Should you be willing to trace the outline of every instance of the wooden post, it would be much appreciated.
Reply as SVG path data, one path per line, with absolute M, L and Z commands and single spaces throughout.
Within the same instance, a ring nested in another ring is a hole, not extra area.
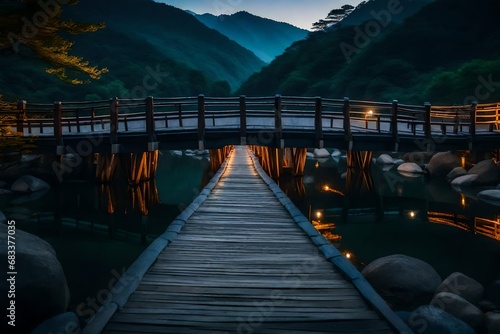
M 425 106 L 424 125 L 424 132 L 427 139 L 429 139 L 432 137 L 431 124 L 431 114 L 432 108 L 431 103 L 427 102 L 423 105 Z
M 205 126 L 206 128 L 205 117 L 205 96 L 201 93 L 198 97 L 198 132 L 199 150 L 204 150 Z
M 246 96 L 242 95 L 241 94 L 239 103 L 240 105 L 240 144 L 242 145 L 246 145 L 247 130 L 246 109 Z
M 118 131 L 118 121 L 119 105 L 119 101 L 117 97 L 113 98 L 115 99 L 111 99 L 110 108 L 110 133 L 111 145 L 116 144 L 118 143 L 118 139 L 117 135 Z M 112 153 L 116 153 L 118 152 L 114 152 Z
M 182 105 L 180 102 L 178 105 L 178 111 L 179 127 L 183 128 L 181 127 L 183 127 L 182 112 Z
M 153 142 L 156 140 L 155 132 L 155 128 L 154 107 L 154 101 L 153 97 L 147 97 L 146 102 L 146 130 L 149 138 L 149 142 Z
M 477 104 L 479 104 L 475 101 L 471 103 L 470 118 L 470 134 L 472 139 L 475 139 L 476 133 L 476 124 L 477 108 Z
M 323 148 L 323 139 L 322 118 L 322 101 L 321 97 L 316 97 L 315 100 L 315 128 L 317 147 L 319 148 Z
M 343 125 L 345 137 L 349 144 L 348 146 L 350 151 L 352 148 L 352 144 L 353 146 L 352 139 L 351 129 L 350 114 L 350 101 L 348 97 L 344 97 L 343 116 Z
M 55 137 L 58 144 L 62 143 L 61 142 L 62 134 L 62 102 L 54 102 L 54 137 Z
M 394 100 L 392 104 L 391 113 L 391 125 L 392 135 L 395 146 L 395 151 L 398 151 L 398 101 Z
M 24 132 L 24 126 L 23 122 L 26 117 L 26 112 L 27 102 L 23 100 L 19 100 L 17 104 L 18 113 L 17 114 L 16 130 L 19 134 Z
M 277 147 L 281 148 L 283 146 L 281 145 L 282 139 L 282 96 L 278 93 L 275 97 L 275 133 L 276 143 Z

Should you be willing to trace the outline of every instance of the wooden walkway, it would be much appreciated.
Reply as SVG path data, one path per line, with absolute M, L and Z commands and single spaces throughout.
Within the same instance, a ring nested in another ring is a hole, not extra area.
M 363 295 L 357 290 L 367 282 L 354 274 L 358 289 L 347 276 L 353 276 L 352 268 L 340 268 L 331 262 L 343 263 L 348 261 L 336 254 L 323 241 L 323 253 L 318 246 L 318 235 L 311 239 L 315 232 L 307 233 L 290 213 L 290 207 L 282 205 L 285 196 L 276 197 L 276 184 L 262 178 L 260 166 L 254 166 L 251 155 L 244 146 L 235 148 L 225 166 L 225 170 L 213 189 L 189 218 L 178 234 L 159 255 L 156 262 L 147 272 L 122 308 L 116 311 L 105 327 L 103 333 L 254 333 L 379 333 L 410 332 L 399 319 L 389 312 L 369 286 Z M 373 300 L 384 310 L 373 310 Z M 383 313 L 390 318 L 385 320 Z

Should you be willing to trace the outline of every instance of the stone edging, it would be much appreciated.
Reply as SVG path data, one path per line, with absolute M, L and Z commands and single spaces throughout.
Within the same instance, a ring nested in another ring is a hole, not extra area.
M 189 206 L 179 215 L 172 222 L 164 233 L 149 245 L 128 269 L 115 285 L 110 294 L 111 300 L 102 306 L 86 326 L 82 329 L 81 334 L 92 334 L 101 333 L 115 312 L 123 307 L 129 298 L 139 285 L 143 277 L 147 271 L 154 263 L 162 251 L 173 241 L 192 215 L 203 203 L 214 188 L 226 170 L 228 159 L 227 157 L 219 170 L 207 185 Z
M 342 273 L 356 288 L 360 292 L 362 296 L 383 318 L 387 320 L 391 327 L 399 333 L 406 334 L 410 334 L 414 333 L 410 329 L 390 308 L 387 304 L 361 274 L 328 240 L 324 238 L 271 178 L 265 172 L 262 168 L 258 160 L 250 149 L 247 149 L 258 173 L 274 194 L 291 215 L 293 219 L 325 256 L 327 260 L 334 264 Z

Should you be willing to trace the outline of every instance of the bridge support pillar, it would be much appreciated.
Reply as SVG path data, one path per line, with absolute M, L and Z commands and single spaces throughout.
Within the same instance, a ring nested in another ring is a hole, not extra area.
M 373 152 L 371 151 L 347 151 L 347 161 L 348 167 L 353 168 L 359 168 L 363 170 L 369 169 L 371 166 L 371 164 L 373 156 Z
M 226 159 L 229 155 L 231 151 L 232 147 L 230 146 L 226 146 L 220 149 L 213 149 L 209 150 L 210 158 L 210 171 L 214 174 L 219 170 Z

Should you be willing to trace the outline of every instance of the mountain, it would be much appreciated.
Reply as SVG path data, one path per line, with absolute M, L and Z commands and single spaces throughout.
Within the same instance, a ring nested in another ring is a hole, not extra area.
M 428 4 L 401 23 L 392 22 L 386 26 L 373 19 L 359 25 L 342 27 L 312 34 L 305 40 L 294 43 L 287 51 L 259 73 L 252 76 L 239 90 L 238 94 L 255 95 L 266 95 L 280 93 L 286 95 L 320 96 L 341 98 L 347 96 L 353 99 L 365 99 L 381 101 L 391 101 L 396 98 L 403 103 L 414 103 L 421 104 L 427 101 L 437 104 L 462 104 L 474 99 L 480 102 L 500 101 L 500 27 L 497 23 L 497 15 L 500 11 L 500 2 L 493 0 L 479 0 L 472 3 L 467 0 L 437 0 Z M 411 1 L 401 1 L 403 7 Z
M 148 0 L 81 0 L 78 5 L 64 8 L 63 19 L 96 23 L 105 22 L 106 28 L 93 33 L 67 37 L 75 42 L 72 53 L 81 56 L 92 64 L 109 69 L 109 73 L 103 75 L 102 79 L 87 85 L 71 86 L 58 81 L 55 77 L 44 73 L 45 64 L 34 58 L 6 55 L 0 56 L 0 65 L 10 70 L 0 72 L 0 90 L 7 100 L 21 98 L 33 101 L 100 99 L 107 99 L 113 97 L 176 96 L 195 95 L 202 93 L 209 95 L 228 95 L 252 74 L 260 70 L 265 64 L 252 53 L 227 37 L 201 23 L 191 15 L 177 8 Z
M 295 42 L 303 39 L 308 35 L 308 31 L 296 27 L 287 23 L 279 22 L 253 15 L 247 12 L 242 11 L 231 15 L 224 15 L 216 16 L 209 14 L 195 15 L 196 18 L 207 26 L 220 32 L 249 50 L 262 60 L 267 63 L 271 62 L 275 57 L 283 53 L 285 49 Z
M 340 22 L 337 26 L 339 27 L 352 26 L 356 26 L 368 21 L 381 17 L 393 23 L 401 23 L 409 17 L 413 16 L 415 14 L 428 4 L 433 2 L 436 0 L 403 0 L 399 1 L 399 5 L 396 6 L 388 5 L 393 2 L 385 0 L 369 0 L 364 3 L 359 5 L 354 11 Z

